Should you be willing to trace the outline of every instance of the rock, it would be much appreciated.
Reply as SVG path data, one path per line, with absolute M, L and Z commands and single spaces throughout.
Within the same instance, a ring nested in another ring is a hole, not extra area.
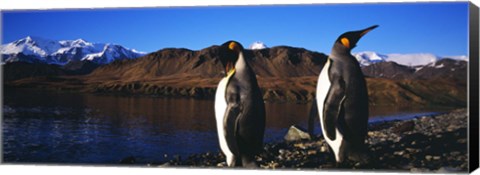
M 420 149 L 410 148 L 406 148 L 404 149 L 410 153 L 416 153 L 420 151 Z
M 376 133 L 372 131 L 370 131 L 366 134 L 370 137 L 376 136 Z
M 397 155 L 401 156 L 406 152 L 404 151 L 397 151 L 393 153 L 395 154 L 393 155 Z
M 288 141 L 294 141 L 305 140 L 309 140 L 311 139 L 310 135 L 306 132 L 305 133 L 305 129 L 301 128 L 298 126 L 292 125 L 289 129 L 287 133 L 284 137 L 285 140 Z
M 402 133 L 414 130 L 415 124 L 416 123 L 412 120 L 406 122 L 400 123 L 396 125 L 392 128 L 392 132 L 394 132 L 396 134 L 404 134 Z
M 428 162 L 429 161 L 434 157 L 430 155 L 426 155 L 425 158 Z
M 317 151 L 315 150 L 310 150 L 306 153 L 309 155 L 313 155 L 317 154 Z
M 296 143 L 298 144 L 294 144 L 294 147 L 302 149 L 306 149 L 308 147 L 303 143 Z
M 221 162 L 216 165 L 218 167 L 226 167 L 227 166 L 226 162 Z
M 325 144 L 320 147 L 320 152 L 328 152 L 328 145 Z
M 449 154 L 452 156 L 459 156 L 461 153 L 458 151 L 454 151 Z

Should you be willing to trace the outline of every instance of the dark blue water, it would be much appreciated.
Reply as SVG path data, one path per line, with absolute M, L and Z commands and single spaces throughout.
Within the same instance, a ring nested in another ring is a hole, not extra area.
M 27 90 L 8 90 L 4 92 L 2 133 L 3 149 L 3 160 L 7 163 L 100 164 L 117 164 L 121 160 L 127 157 L 133 156 L 138 164 L 153 163 L 159 163 L 172 159 L 175 154 L 185 158 L 190 154 L 206 152 L 216 152 L 220 150 L 218 145 L 213 108 L 214 100 L 161 98 L 147 97 L 125 97 L 72 93 L 62 93 L 49 91 Z M 293 104 L 289 103 L 277 104 L 268 103 L 266 107 L 267 111 L 267 129 L 265 135 L 265 142 L 281 141 L 290 126 L 295 124 L 306 127 L 308 113 L 310 109 L 310 104 Z M 395 110 L 390 108 L 385 110 L 371 110 L 372 116 L 371 121 L 409 118 L 421 115 L 432 114 L 431 111 L 421 111 L 407 112 L 403 109 Z M 316 125 L 315 132 L 320 132 L 320 128 Z

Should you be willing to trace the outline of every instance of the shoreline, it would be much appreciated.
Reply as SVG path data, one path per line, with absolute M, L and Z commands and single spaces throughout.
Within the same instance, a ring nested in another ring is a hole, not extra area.
M 94 79 L 90 81 L 91 76 L 72 76 L 34 77 L 5 82 L 4 89 L 44 89 L 56 91 L 73 92 L 110 95 L 127 96 L 145 96 L 168 97 L 176 98 L 181 97 L 200 99 L 213 98 L 218 82 L 220 78 L 189 76 L 183 77 L 158 77 L 154 79 L 143 80 L 139 79 L 131 80 L 104 79 L 98 80 Z M 405 104 L 409 104 L 419 106 L 454 106 L 459 107 L 466 106 L 466 100 L 465 87 L 459 86 L 451 83 L 438 80 L 417 80 L 403 79 L 397 80 L 391 79 L 366 77 L 369 94 L 369 104 L 376 106 L 396 106 Z M 316 85 L 318 76 L 307 76 L 280 78 L 276 77 L 258 77 L 259 85 L 262 91 L 264 101 L 271 102 L 283 102 L 306 103 L 314 100 L 315 96 Z M 437 87 L 432 90 L 432 86 Z
M 345 167 L 339 169 L 352 169 L 421 172 L 468 172 L 467 135 L 467 112 L 465 108 L 452 110 L 451 112 L 430 116 L 422 116 L 411 119 L 379 122 L 369 124 L 369 129 L 366 141 L 373 161 L 367 165 L 359 166 L 351 162 L 347 162 Z M 308 140 L 284 141 L 273 142 L 264 144 L 264 151 L 256 157 L 260 169 L 287 169 L 308 170 L 337 169 L 333 155 L 331 154 L 325 141 L 321 135 L 317 135 L 312 139 Z M 149 166 L 168 167 L 175 167 L 179 166 L 197 168 L 228 168 L 224 162 L 225 158 L 220 152 L 207 152 L 205 153 L 194 154 L 183 159 L 177 157 L 161 164 L 149 164 Z
M 26 91 L 34 91 L 59 93 L 72 94 L 79 94 L 99 96 L 113 97 L 138 98 L 152 98 L 175 99 L 181 99 L 204 100 L 214 100 L 214 96 L 195 96 L 173 95 L 147 94 L 143 93 L 134 93 L 112 92 L 93 92 L 80 90 L 76 89 L 77 90 L 60 89 L 40 87 L 24 87 L 10 86 L 8 85 L 3 87 L 5 92 Z M 463 105 L 434 104 L 423 104 L 419 105 L 413 104 L 386 104 L 382 105 L 369 103 L 369 108 L 384 107 L 391 107 L 395 109 L 400 109 L 404 108 L 409 109 L 416 109 L 420 110 L 427 109 L 455 109 L 464 108 Z M 274 100 L 264 99 L 264 103 L 277 104 L 308 104 L 312 103 L 314 99 L 304 100 Z

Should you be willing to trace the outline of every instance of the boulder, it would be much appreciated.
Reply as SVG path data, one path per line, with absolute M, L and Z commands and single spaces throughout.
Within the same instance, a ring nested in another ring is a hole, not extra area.
M 293 141 L 306 140 L 310 140 L 311 138 L 309 134 L 307 133 L 305 129 L 301 128 L 298 126 L 292 125 L 289 129 L 287 133 L 284 137 L 285 140 L 288 141 Z

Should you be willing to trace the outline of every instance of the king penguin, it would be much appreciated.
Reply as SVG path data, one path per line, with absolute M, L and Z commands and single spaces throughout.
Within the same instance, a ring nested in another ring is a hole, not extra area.
M 375 25 L 362 30 L 346 32 L 338 37 L 334 44 L 327 61 L 321 71 L 318 80 L 316 94 L 316 102 L 322 131 L 324 137 L 334 154 L 337 165 L 342 165 L 347 159 L 356 163 L 365 164 L 369 162 L 365 140 L 367 133 L 368 118 L 369 114 L 368 107 L 368 94 L 365 79 L 358 62 L 355 57 L 351 55 L 351 51 L 362 36 L 379 26 Z
M 255 156 L 263 150 L 263 142 L 265 126 L 265 109 L 262 95 L 255 74 L 246 61 L 244 57 L 244 50 L 242 45 L 235 41 L 228 41 L 220 46 L 220 60 L 225 68 L 226 75 L 219 83 L 216 91 L 215 100 L 215 112 L 220 148 L 225 155 L 228 166 L 258 167 L 255 161 Z

